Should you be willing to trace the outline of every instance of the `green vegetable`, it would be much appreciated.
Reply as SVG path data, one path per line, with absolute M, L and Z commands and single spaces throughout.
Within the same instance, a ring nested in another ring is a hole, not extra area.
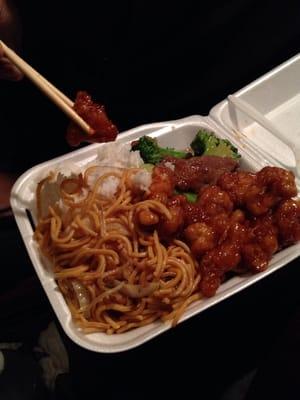
M 192 192 L 183 192 L 182 194 L 186 197 L 187 201 L 191 203 L 196 203 L 197 201 L 197 194 Z
M 143 160 L 146 164 L 158 164 L 161 160 L 167 156 L 170 156 L 178 158 L 185 158 L 187 155 L 187 153 L 182 151 L 178 151 L 172 148 L 163 148 L 158 145 L 157 140 L 148 136 L 143 136 L 136 142 L 132 143 L 132 150 L 134 151 L 139 150 L 141 156 Z
M 175 188 L 174 194 L 177 195 L 181 195 L 185 196 L 188 201 L 188 202 L 192 203 L 196 203 L 197 201 L 197 194 L 193 192 L 183 192 L 176 189 Z
M 229 140 L 225 139 L 220 139 L 216 137 L 214 133 L 207 131 L 204 129 L 200 129 L 193 141 L 192 140 L 191 146 L 196 156 L 206 155 L 210 155 L 224 157 L 229 157 L 235 159 L 242 157 L 238 153 L 238 149 L 234 146 L 232 144 Z
M 153 172 L 152 171 L 154 167 L 154 165 L 149 163 L 145 163 L 141 165 L 142 168 L 149 172 Z

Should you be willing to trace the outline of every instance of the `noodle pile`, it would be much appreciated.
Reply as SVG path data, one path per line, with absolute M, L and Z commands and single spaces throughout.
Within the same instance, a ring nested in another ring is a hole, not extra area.
M 197 263 L 186 244 L 176 239 L 167 245 L 160 242 L 157 232 L 142 232 L 136 221 L 136 215 L 142 210 L 150 210 L 166 218 L 171 218 L 171 214 L 164 204 L 155 200 L 144 200 L 132 190 L 131 178 L 137 170 L 131 169 L 111 171 L 97 178 L 92 187 L 87 186 L 89 168 L 83 175 L 64 179 L 60 185 L 60 201 L 48 207 L 47 215 L 40 215 L 35 233 L 35 237 L 42 252 L 52 263 L 55 278 L 77 324 L 85 332 L 102 331 L 108 334 L 121 333 L 150 323 L 158 319 L 165 321 L 170 320 L 175 325 L 189 304 L 201 297 L 198 288 L 200 277 Z M 102 195 L 99 189 L 112 178 L 119 180 L 114 198 L 108 198 Z M 37 190 L 38 204 L 41 203 L 41 195 L 46 179 L 41 182 Z

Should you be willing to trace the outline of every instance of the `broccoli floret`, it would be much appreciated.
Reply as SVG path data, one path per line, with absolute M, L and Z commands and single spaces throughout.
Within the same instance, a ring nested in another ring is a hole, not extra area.
M 196 156 L 207 155 L 211 155 L 223 157 L 229 157 L 235 159 L 237 159 L 241 157 L 238 152 L 238 149 L 234 146 L 232 144 L 229 140 L 225 139 L 220 139 L 216 137 L 214 133 L 201 129 L 196 135 L 194 139 L 191 144 L 191 148 L 192 148 Z
M 198 198 L 198 195 L 196 193 L 192 192 L 186 192 L 175 189 L 174 194 L 177 195 L 183 195 L 189 203 L 196 203 Z
M 178 151 L 171 148 L 163 148 L 158 145 L 157 140 L 148 136 L 143 136 L 137 141 L 133 142 L 132 146 L 132 150 L 135 151 L 139 150 L 141 157 L 145 163 L 154 164 L 158 164 L 164 157 L 169 156 L 180 158 L 185 158 L 187 155 L 187 153 L 182 151 Z
M 196 203 L 198 198 L 197 194 L 192 192 L 183 192 L 182 194 L 186 197 L 187 201 L 191 203 Z

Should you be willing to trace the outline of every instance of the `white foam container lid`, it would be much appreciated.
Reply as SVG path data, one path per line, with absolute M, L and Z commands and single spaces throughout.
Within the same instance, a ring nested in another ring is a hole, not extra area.
M 102 144 L 94 144 L 84 148 L 35 166 L 23 174 L 14 185 L 11 196 L 11 204 L 19 229 L 35 270 L 62 327 L 71 340 L 86 349 L 97 352 L 110 353 L 125 351 L 138 346 L 171 328 L 170 324 L 157 321 L 144 327 L 138 328 L 122 334 L 108 335 L 104 333 L 85 334 L 73 323 L 69 309 L 53 278 L 49 266 L 41 256 L 33 238 L 33 232 L 27 210 L 35 217 L 35 185 L 50 169 L 63 167 L 66 162 L 70 161 L 81 167 L 97 158 L 97 154 Z M 279 165 L 282 157 L 293 165 L 293 156 L 287 147 L 275 137 L 241 113 L 236 113 L 234 122 L 226 100 L 214 107 L 209 115 L 205 117 L 196 115 L 178 120 L 144 125 L 130 130 L 119 135 L 118 142 L 131 141 L 143 135 L 150 135 L 158 138 L 160 144 L 180 149 L 188 146 L 201 126 L 212 130 L 219 136 L 230 139 L 239 149 L 242 156 L 242 167 L 256 172 L 266 165 Z M 300 54 L 293 58 L 235 94 L 244 98 L 289 135 L 294 135 L 296 140 L 300 130 Z M 267 270 L 259 274 L 246 276 L 236 276 L 221 285 L 214 297 L 193 303 L 185 312 L 179 323 L 184 321 L 245 288 L 287 264 L 300 255 L 300 242 L 275 254 Z M 235 133 L 237 125 L 242 134 Z M 297 178 L 298 191 L 300 186 Z
M 272 70 L 268 73 L 248 85 L 234 94 L 255 108 L 278 128 L 291 142 L 300 144 L 300 54 L 297 55 Z M 255 149 L 259 151 L 261 156 L 272 162 L 276 161 L 285 165 L 291 168 L 295 167 L 295 159 L 292 150 L 284 143 L 271 133 L 242 112 L 237 109 L 232 109 L 229 105 L 228 101 L 224 100 L 211 110 L 210 115 L 219 124 L 231 132 L 238 131 L 243 133 L 240 136 L 240 141 L 252 145 Z

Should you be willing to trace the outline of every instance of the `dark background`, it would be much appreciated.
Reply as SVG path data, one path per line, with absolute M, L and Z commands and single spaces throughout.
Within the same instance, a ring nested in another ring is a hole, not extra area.
M 78 90 L 87 90 L 98 101 L 105 104 L 108 114 L 121 131 L 144 123 L 178 118 L 194 114 L 207 115 L 212 106 L 298 52 L 300 40 L 300 2 L 289 0 L 285 2 L 246 0 L 173 2 L 169 1 L 87 1 L 81 2 L 67 1 L 28 1 L 19 1 L 23 24 L 23 39 L 22 56 L 55 85 L 73 99 Z M 25 79 L 21 84 L 2 83 L 0 95 L 3 132 L 10 133 L 5 142 L 10 168 L 26 169 L 31 165 L 69 151 L 64 139 L 68 119 L 56 107 L 29 82 Z
M 300 51 L 300 3 L 296 1 L 277 2 L 252 0 L 162 2 L 116 1 L 103 2 L 39 1 L 28 0 L 20 3 L 23 26 L 22 56 L 55 85 L 73 99 L 77 90 L 85 89 L 105 105 L 109 115 L 121 131 L 145 123 L 179 118 L 194 114 L 207 115 L 212 106 Z M 72 386 L 77 394 L 84 396 L 95 391 L 95 385 L 105 398 L 167 398 L 181 396 L 207 399 L 218 398 L 228 385 L 259 367 L 257 377 L 248 399 L 271 398 L 300 398 L 299 385 L 295 371 L 299 371 L 299 262 L 297 260 L 271 276 L 139 348 L 125 353 L 110 356 L 91 353 L 76 346 L 61 332 L 62 336 L 69 351 Z M 68 121 L 64 115 L 25 78 L 19 83 L 0 82 L 0 111 L 2 138 L 1 167 L 21 173 L 33 165 L 69 151 L 64 136 Z M 7 243 L 3 251 L 10 260 L 11 271 L 22 262 L 23 277 L 34 273 L 14 226 L 1 230 L 2 243 Z M 46 313 L 50 319 L 54 317 L 41 289 L 36 289 L 33 304 L 23 304 L 24 335 L 27 339 L 34 328 Z M 17 325 L 5 323 L 8 336 L 18 338 Z M 10 285 L 15 281 L 12 275 Z

